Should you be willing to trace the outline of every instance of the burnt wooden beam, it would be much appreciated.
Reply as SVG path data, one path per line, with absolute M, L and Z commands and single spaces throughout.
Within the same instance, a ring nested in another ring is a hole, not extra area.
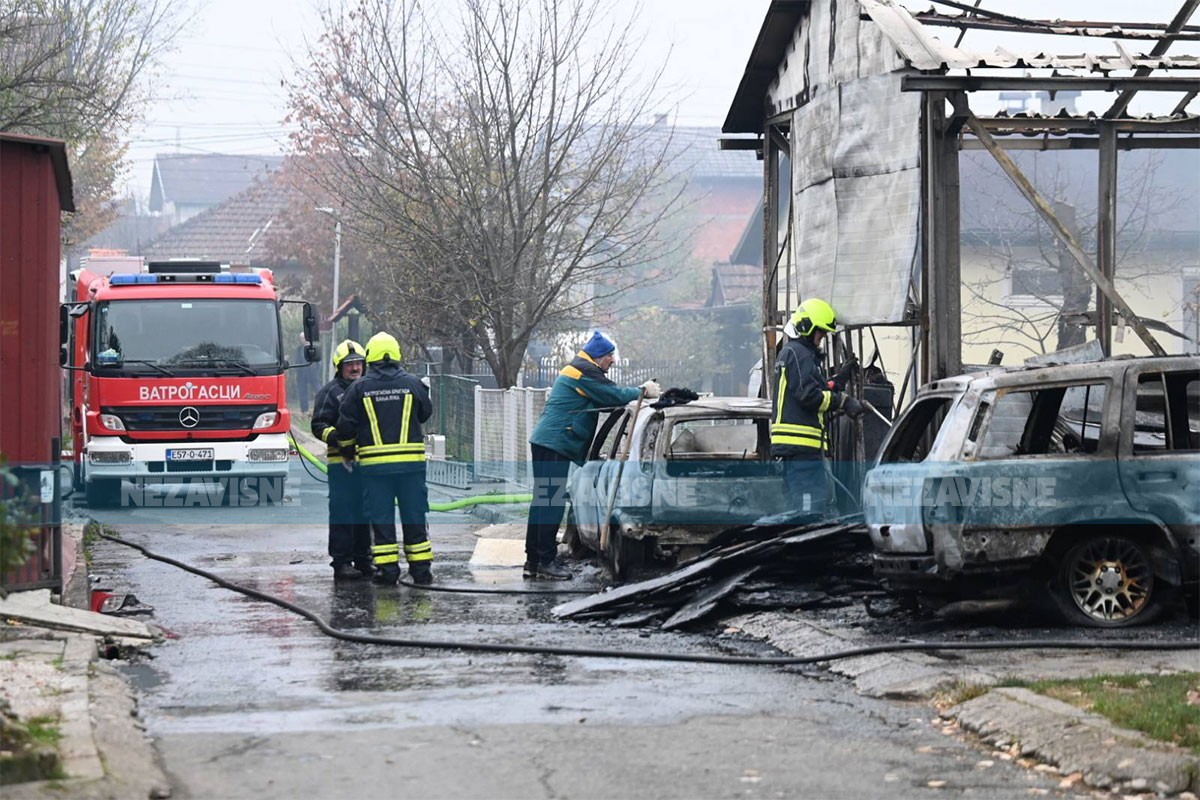
M 1167 28 L 1167 33 L 1173 33 L 1182 29 L 1187 23 L 1199 4 L 1200 0 L 1184 0 L 1183 4 Z M 1110 108 L 1104 114 L 1104 118 L 1116 118 L 1123 115 L 1138 89 L 1133 85 L 1121 92 Z M 1172 39 L 1163 38 L 1151 50 L 1150 57 L 1159 57 L 1165 54 L 1172 44 Z M 1143 67 L 1136 70 L 1134 74 L 1135 79 L 1150 75 L 1151 69 Z M 1193 87 L 1184 91 L 1193 90 L 1197 87 Z
M 901 76 L 901 91 L 1033 91 L 1085 90 L 1096 91 L 1121 92 L 1128 90 L 1145 91 L 1188 92 L 1200 89 L 1200 79 L 1196 78 L 1120 76 L 1055 76 L 1041 77 L 918 74 Z
M 1118 170 L 1117 149 L 1117 132 L 1108 126 L 1102 126 L 1100 130 L 1099 147 L 1098 199 L 1097 216 L 1097 267 L 1110 283 L 1115 280 L 1117 179 Z M 1097 326 L 1096 333 L 1105 356 L 1112 356 L 1112 328 L 1113 306 L 1111 301 L 1098 287 L 1096 291 Z
M 1005 150 L 1044 151 L 1069 150 L 1098 150 L 1101 142 L 1095 137 L 1062 136 L 1052 138 L 1044 137 L 1023 137 L 1017 138 L 1007 138 L 998 141 Z M 1117 149 L 1122 150 L 1155 149 L 1200 149 L 1200 137 L 1126 137 L 1117 139 Z M 970 137 L 963 137 L 960 142 L 960 150 L 982 150 L 986 149 L 978 140 Z

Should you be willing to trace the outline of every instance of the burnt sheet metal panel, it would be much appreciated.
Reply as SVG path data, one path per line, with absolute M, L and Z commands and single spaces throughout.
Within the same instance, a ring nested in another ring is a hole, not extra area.
M 47 464 L 52 460 L 52 441 L 60 435 L 60 399 L 61 371 L 57 361 L 60 242 L 60 210 L 73 208 L 64 143 L 2 133 L 0 137 L 0 360 L 0 451 L 12 466 Z
M 1155 69 L 1194 69 L 1200 67 L 1200 56 L 1184 54 L 1151 56 L 1130 52 L 1116 40 L 1105 40 L 1101 46 L 1113 52 L 1108 54 L 1098 53 L 1057 54 L 1036 50 L 1014 52 L 998 46 L 989 51 L 978 51 L 954 46 L 935 35 L 932 29 L 921 24 L 908 10 L 892 0 L 857 0 L 863 11 L 884 33 L 908 63 L 916 69 L 925 70 L 992 68 L 1029 68 L 1064 69 L 1106 73 L 1114 70 Z M 1085 42 L 1078 37 L 1061 37 L 1064 46 L 1078 50 L 1082 43 L 1091 44 L 1100 42 Z M 957 38 L 957 29 L 942 29 L 944 37 Z M 1060 32 L 1050 28 L 1048 35 Z
M 919 101 L 900 91 L 899 71 L 905 66 L 896 48 L 872 22 L 861 20 L 858 2 L 813 0 L 777 65 L 777 75 L 765 101 L 771 114 L 790 114 L 791 198 L 788 262 L 780 266 L 780 290 L 779 307 L 790 309 L 805 297 L 820 297 L 834 304 L 841 322 L 854 325 L 903 321 L 914 267 L 921 197 Z

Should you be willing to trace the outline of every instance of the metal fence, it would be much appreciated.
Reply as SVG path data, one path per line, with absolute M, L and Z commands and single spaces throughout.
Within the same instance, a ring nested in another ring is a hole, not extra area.
M 532 486 L 528 439 L 544 408 L 550 390 L 534 388 L 486 389 L 477 386 L 474 391 L 475 401 L 474 432 L 474 473 L 476 478 L 491 478 L 524 487 Z
M 434 411 L 432 417 L 424 427 L 425 432 L 445 435 L 447 457 L 462 462 L 471 462 L 474 458 L 475 390 L 480 384 L 480 379 L 474 376 L 432 375 L 430 379 Z

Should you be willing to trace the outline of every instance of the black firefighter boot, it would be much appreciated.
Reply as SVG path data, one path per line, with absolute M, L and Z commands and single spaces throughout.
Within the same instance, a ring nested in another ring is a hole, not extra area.
M 432 584 L 433 580 L 433 576 L 430 564 L 428 561 L 409 563 L 409 575 L 413 583 L 418 585 L 425 586 Z

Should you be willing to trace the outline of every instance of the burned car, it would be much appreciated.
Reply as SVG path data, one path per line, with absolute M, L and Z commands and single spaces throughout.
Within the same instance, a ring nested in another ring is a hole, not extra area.
M 933 600 L 1029 597 L 1046 600 L 1069 622 L 1100 627 L 1119 627 L 1151 621 L 1170 597 L 1183 594 L 1196 614 L 1200 541 L 1200 356 L 1113 359 L 970 374 L 925 385 L 891 430 L 864 484 L 863 506 L 873 544 L 875 571 L 893 590 Z
M 585 464 L 569 476 L 570 509 L 567 516 L 566 541 L 574 549 L 586 548 L 603 554 L 617 572 L 650 558 L 670 558 L 684 548 L 706 545 L 718 531 L 788 510 L 780 466 L 771 462 L 769 441 L 770 401 L 756 398 L 703 397 L 695 402 L 658 409 L 643 406 L 634 418 L 636 402 L 613 412 L 600 424 Z

